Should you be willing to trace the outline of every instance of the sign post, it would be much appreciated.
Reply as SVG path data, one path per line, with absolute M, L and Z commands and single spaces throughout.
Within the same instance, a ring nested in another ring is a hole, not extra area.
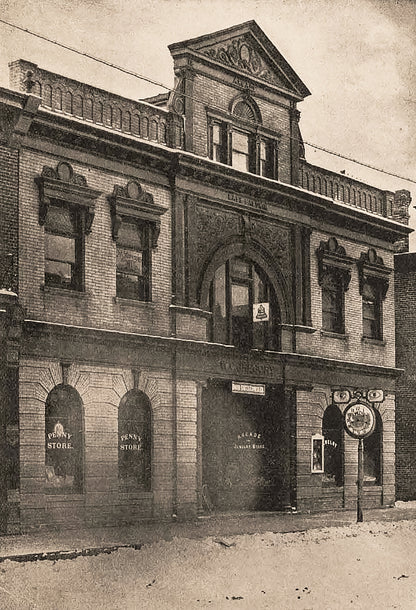
M 362 500 L 363 490 L 364 468 L 364 456 L 363 439 L 371 435 L 374 430 L 376 421 L 375 414 L 372 406 L 361 402 L 357 402 L 348 406 L 344 413 L 344 423 L 347 433 L 354 438 L 358 439 L 358 467 L 357 490 L 357 522 L 363 522 Z

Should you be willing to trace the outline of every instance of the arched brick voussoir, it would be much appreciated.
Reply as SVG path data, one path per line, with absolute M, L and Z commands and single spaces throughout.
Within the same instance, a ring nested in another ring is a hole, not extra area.
M 119 403 L 119 399 L 117 393 L 111 388 L 98 388 L 93 385 L 91 385 L 84 393 L 81 397 L 83 402 L 84 406 L 95 404 L 103 404 L 105 403 L 110 404 L 116 407 Z
M 85 394 L 89 391 L 90 387 L 90 377 L 91 379 L 90 373 L 86 372 L 79 372 L 77 376 L 75 381 L 75 385 L 71 384 L 76 389 L 80 396 L 83 401 L 84 401 Z M 70 380 L 70 376 L 68 376 L 68 381 Z M 74 374 L 73 378 L 75 378 L 75 370 Z
M 157 380 L 149 376 L 145 373 L 140 376 L 139 389 L 145 393 L 151 402 L 152 408 L 154 410 L 161 406 L 161 393 L 159 389 L 159 384 Z
M 131 389 L 133 388 L 134 384 L 133 379 L 133 375 L 131 371 L 125 371 L 120 373 L 114 374 L 113 372 L 112 379 L 112 386 L 114 390 L 118 397 L 118 403 L 124 395 Z

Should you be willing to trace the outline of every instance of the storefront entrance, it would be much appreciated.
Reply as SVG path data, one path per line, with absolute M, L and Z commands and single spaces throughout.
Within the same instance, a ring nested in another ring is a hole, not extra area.
M 202 401 L 202 426 L 203 494 L 206 504 L 218 511 L 249 510 L 275 510 L 283 508 L 288 477 L 287 473 L 289 440 L 285 433 L 283 392 L 281 386 L 266 386 L 265 396 L 234 394 L 231 390 L 231 382 L 218 382 L 212 381 L 204 391 Z

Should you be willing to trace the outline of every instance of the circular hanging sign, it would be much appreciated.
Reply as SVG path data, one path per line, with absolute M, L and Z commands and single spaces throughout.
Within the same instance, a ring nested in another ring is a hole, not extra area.
M 367 437 L 367 436 L 371 435 L 374 430 L 376 422 L 375 414 L 373 408 L 368 405 L 361 403 L 356 403 L 347 407 L 344 413 L 344 422 L 346 431 L 353 437 L 358 439 Z

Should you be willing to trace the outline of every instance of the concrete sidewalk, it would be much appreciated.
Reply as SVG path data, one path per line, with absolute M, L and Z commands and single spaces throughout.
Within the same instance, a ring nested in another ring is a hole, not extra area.
M 324 527 L 341 527 L 356 522 L 356 511 L 335 511 L 317 514 L 261 513 L 216 515 L 200 517 L 192 521 L 180 522 L 175 521 L 165 522 L 144 522 L 130 526 L 57 530 L 45 530 L 18 535 L 0 536 L 0 562 L 10 558 L 16 561 L 31 561 L 43 559 L 55 560 L 75 557 L 81 555 L 94 555 L 103 552 L 109 553 L 121 547 L 139 548 L 143 545 L 160 540 L 170 540 L 176 537 L 189 538 L 218 537 L 222 538 L 242 534 L 262 533 L 268 531 L 284 533 Z M 390 522 L 416 519 L 416 502 L 398 502 L 396 508 L 364 510 L 364 521 Z

